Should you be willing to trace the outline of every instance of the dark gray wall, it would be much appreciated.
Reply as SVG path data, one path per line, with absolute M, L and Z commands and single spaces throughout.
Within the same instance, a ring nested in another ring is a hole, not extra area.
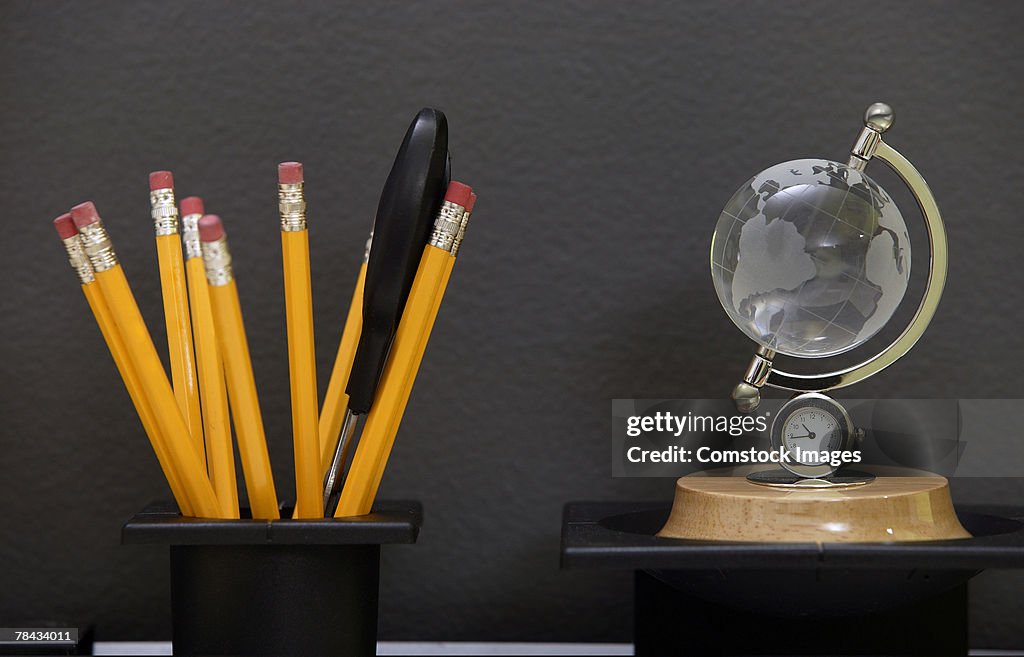
M 813 155 L 844 159 L 867 103 L 885 99 L 899 117 L 890 139 L 926 173 L 947 217 L 953 251 L 948 293 L 930 331 L 909 358 L 855 391 L 855 396 L 1013 396 L 1019 381 L 1023 185 L 1021 3 L 488 3 L 3 3 L 0 7 L 0 168 L 2 379 L 0 620 L 28 616 L 95 620 L 101 639 L 169 637 L 166 555 L 160 548 L 118 546 L 120 523 L 166 487 L 48 221 L 77 201 L 93 198 L 104 215 L 158 345 L 164 339 L 146 184 L 150 169 L 173 168 L 180 195 L 201 194 L 228 224 L 279 491 L 292 488 L 287 373 L 274 166 L 287 157 L 305 161 L 310 205 L 318 361 L 323 390 L 381 184 L 409 119 L 424 104 L 448 114 L 455 174 L 478 189 L 480 202 L 383 486 L 382 496 L 421 498 L 428 517 L 420 545 L 386 550 L 380 634 L 387 639 L 628 640 L 630 576 L 559 571 L 560 510 L 567 499 L 669 498 L 672 481 L 610 479 L 608 400 L 613 397 L 724 396 L 749 356 L 750 345 L 719 308 L 706 270 L 711 230 L 722 205 L 746 178 L 776 161 Z M 974 645 L 1024 645 L 1022 578 L 989 573 L 974 586 Z M 981 501 L 1021 501 L 1022 480 L 957 482 L 958 496 Z M 912 220 L 910 200 L 896 193 Z M 882 185 L 899 187 L 883 170 Z

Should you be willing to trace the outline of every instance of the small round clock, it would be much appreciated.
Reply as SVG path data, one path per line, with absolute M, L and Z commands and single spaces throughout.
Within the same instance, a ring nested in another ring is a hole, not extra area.
M 835 453 L 852 450 L 856 445 L 858 434 L 845 408 L 830 397 L 819 393 L 805 393 L 796 396 L 781 407 L 773 422 L 771 429 L 772 447 L 788 456 L 781 464 L 788 471 L 801 478 L 816 479 L 830 476 L 843 464 Z

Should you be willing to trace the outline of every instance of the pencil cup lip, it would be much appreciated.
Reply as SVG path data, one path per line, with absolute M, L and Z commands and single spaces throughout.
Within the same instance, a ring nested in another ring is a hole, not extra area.
M 272 520 L 197 518 L 183 517 L 174 504 L 154 501 L 128 521 L 122 528 L 122 544 L 209 545 L 353 545 L 412 544 L 417 541 L 423 518 L 422 504 L 417 501 L 405 500 L 389 501 L 385 500 L 376 502 L 370 514 L 349 518 L 291 519 L 290 506 L 282 505 L 282 519 Z M 242 507 L 243 516 L 248 515 L 248 509 Z

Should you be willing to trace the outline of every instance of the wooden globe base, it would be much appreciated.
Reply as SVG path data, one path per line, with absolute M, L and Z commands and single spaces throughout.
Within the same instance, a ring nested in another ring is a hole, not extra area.
M 812 488 L 797 490 L 759 485 L 746 480 L 744 472 L 732 469 L 727 476 L 717 476 L 714 471 L 684 476 L 678 479 L 671 515 L 657 536 L 701 540 L 755 542 L 905 542 L 969 538 L 970 534 L 962 527 L 955 513 L 946 478 L 925 472 L 890 469 L 877 471 L 875 480 L 860 486 L 845 488 Z

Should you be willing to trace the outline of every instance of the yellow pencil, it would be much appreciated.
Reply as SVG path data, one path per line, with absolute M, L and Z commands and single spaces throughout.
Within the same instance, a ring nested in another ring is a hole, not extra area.
M 318 407 L 309 252 L 303 170 L 300 162 L 284 162 L 278 166 L 279 182 L 278 187 L 289 363 L 296 495 L 295 518 L 322 518 L 323 514 L 318 425 Z
M 132 401 L 181 512 L 185 516 L 192 516 L 192 509 L 178 476 L 172 466 L 162 437 L 159 433 L 150 408 L 143 394 L 137 377 L 129 362 L 126 349 L 95 278 L 92 266 L 84 252 L 77 229 L 70 214 L 64 214 L 53 221 L 67 251 L 69 262 L 78 275 L 83 293 Z
M 441 281 L 435 294 L 433 304 L 424 332 L 421 334 L 415 360 L 409 370 L 405 383 L 404 401 L 401 405 L 398 412 L 392 419 L 391 434 L 397 435 L 398 430 L 424 354 L 454 267 L 477 197 L 476 193 L 471 193 L 460 222 L 460 226 L 451 247 L 450 256 L 445 266 Z
M 239 518 L 239 511 L 235 464 L 224 372 L 214 322 L 198 231 L 198 221 L 204 213 L 203 201 L 197 197 L 186 197 L 180 203 L 183 239 L 186 257 L 185 263 L 202 409 L 203 432 L 205 436 L 207 469 L 221 508 L 221 516 L 225 518 Z
M 365 515 L 370 511 L 397 433 L 397 429 L 425 346 L 424 340 L 429 334 L 439 303 L 438 296 L 443 296 L 446 274 L 452 261 L 451 251 L 472 197 L 471 188 L 454 180 L 450 185 L 421 260 L 400 321 L 372 408 L 369 413 L 335 513 L 335 517 Z
M 73 220 L 80 233 L 83 248 L 93 266 L 95 279 L 110 310 L 114 324 L 120 329 L 129 360 L 137 375 L 145 397 L 152 411 L 158 432 L 163 438 L 171 468 L 180 478 L 182 486 L 195 514 L 204 517 L 218 517 L 219 505 L 198 452 L 195 448 L 149 333 L 102 222 L 93 204 L 87 201 L 72 209 Z
M 280 517 L 269 457 L 244 325 L 229 253 L 222 223 L 217 215 L 206 215 L 199 220 L 198 228 L 218 340 L 223 360 L 231 409 L 252 517 L 260 519 L 276 519 Z
M 362 263 L 359 270 L 346 320 L 321 410 L 319 420 L 319 434 L 321 454 L 321 475 L 325 474 L 330 467 L 336 444 L 340 437 L 345 413 L 348 407 L 348 396 L 345 391 L 359 339 L 362 323 L 363 290 L 372 239 L 372 233 L 367 241 Z
M 172 174 L 168 171 L 155 171 L 149 175 L 150 189 L 151 214 L 154 222 L 172 382 L 175 397 L 200 457 L 206 462 L 199 394 L 196 382 L 196 370 L 194 357 L 191 325 L 177 209 L 175 203 Z

